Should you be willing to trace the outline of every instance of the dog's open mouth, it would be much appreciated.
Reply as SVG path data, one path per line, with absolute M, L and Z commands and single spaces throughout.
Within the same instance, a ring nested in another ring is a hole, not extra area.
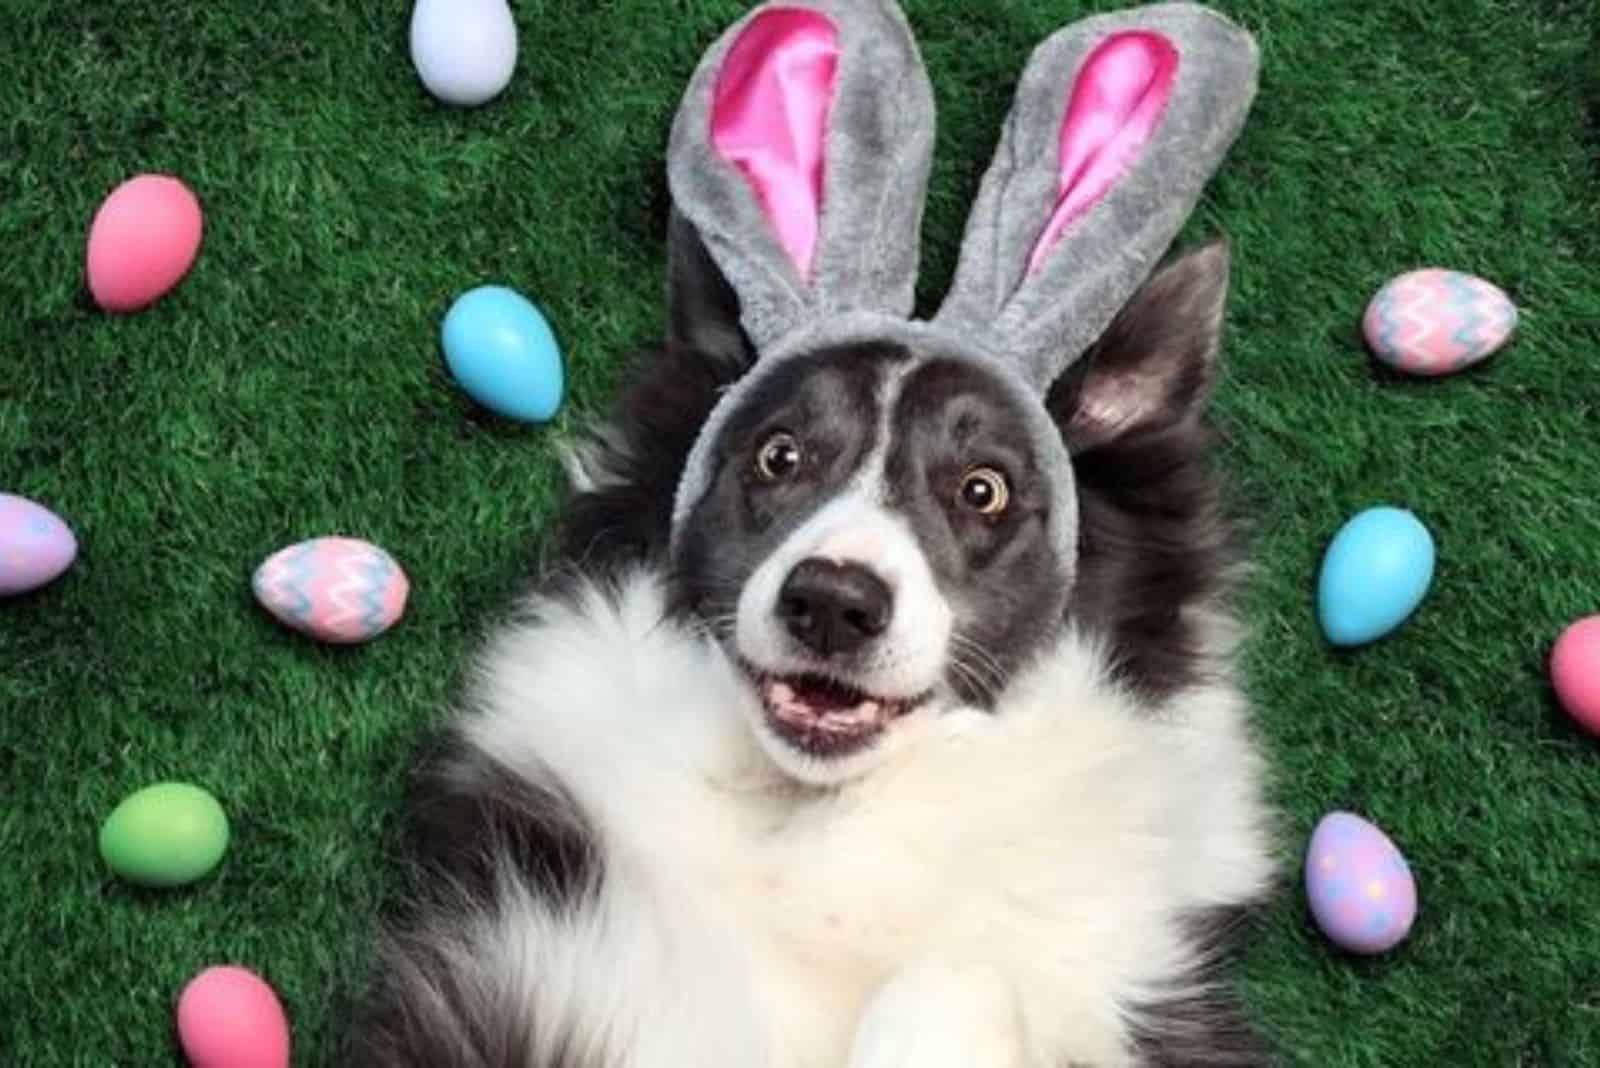
M 838 679 L 818 674 L 775 675 L 746 665 L 754 680 L 763 703 L 768 725 L 783 739 L 804 752 L 821 757 L 842 756 L 866 748 L 895 720 L 909 713 L 927 699 L 927 694 L 909 698 L 891 698 L 871 694 Z

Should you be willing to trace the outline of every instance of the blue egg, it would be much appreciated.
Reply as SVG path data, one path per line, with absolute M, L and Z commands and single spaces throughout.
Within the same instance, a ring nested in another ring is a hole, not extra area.
M 1373 641 L 1398 627 L 1419 605 L 1431 584 L 1435 562 L 1435 548 L 1432 536 L 1413 513 L 1396 507 L 1378 506 L 1359 512 L 1338 531 L 1325 553 L 1318 582 L 1318 618 L 1328 640 L 1336 646 L 1353 646 Z
M 458 296 L 446 315 L 442 327 L 442 343 L 449 370 L 467 394 L 483 406 L 510 419 L 528 422 L 543 422 L 551 418 L 559 407 L 563 390 L 563 370 L 558 344 L 544 316 L 530 301 L 507 287 L 486 284 Z

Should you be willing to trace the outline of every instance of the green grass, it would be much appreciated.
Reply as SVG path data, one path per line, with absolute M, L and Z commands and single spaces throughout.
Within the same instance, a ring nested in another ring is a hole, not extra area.
M 262 970 L 287 1002 L 300 1064 L 334 1064 L 344 994 L 361 974 L 367 932 L 389 888 L 398 799 L 413 742 L 450 699 L 462 658 L 534 567 L 558 482 L 549 438 L 604 408 L 630 349 L 660 329 L 664 133 L 689 70 L 713 35 L 743 8 L 732 0 L 518 2 L 522 63 L 505 97 L 468 114 L 439 108 L 416 85 L 405 44 L 408 4 L 0 0 L 0 487 L 48 503 L 80 533 L 81 562 L 51 589 L 0 606 L 0 1063 L 23 1066 L 171 1064 L 173 994 L 200 966 L 231 959 Z M 1224 5 L 1260 35 L 1263 87 L 1251 123 L 1185 236 L 1228 230 L 1237 252 L 1227 372 L 1216 403 L 1228 454 L 1260 541 L 1249 665 L 1285 819 L 1288 886 L 1253 940 L 1240 977 L 1256 1015 L 1298 1066 L 1600 1064 L 1600 749 L 1566 722 L 1547 693 L 1542 661 L 1560 626 L 1600 607 L 1600 12 L 1594 0 L 1459 0 L 1453 3 L 1253 0 Z M 1050 28 L 1101 3 L 910 0 L 943 115 L 926 234 L 925 304 L 947 281 L 963 216 L 1026 50 Z M 1467 269 L 1506 286 L 1524 313 L 1515 346 L 1470 375 L 1416 383 L 1377 372 L 1355 327 L 1366 300 L 1388 276 L 1424 263 Z M 510 283 L 546 307 L 568 355 L 569 402 L 550 428 L 515 427 L 481 415 L 450 383 L 436 349 L 437 325 L 453 294 L 488 280 Z M 258 560 L 287 542 L 334 531 L 368 537 L 395 552 L 415 581 L 408 618 L 382 641 L 357 649 L 320 648 L 277 627 L 251 602 L 247 579 Z M 1393 833 L 1418 873 L 1423 911 L 1412 939 L 1382 962 L 1343 959 L 1310 928 L 1295 880 L 1304 833 L 1329 807 L 1357 808 Z M 1325 540 L 1350 513 L 1377 501 L 1416 508 L 1441 546 L 1436 586 L 1418 616 L 1381 645 L 1337 655 L 1321 643 L 1310 612 L 1313 575 Z M 197 268 L 168 299 L 136 318 L 104 317 L 82 295 L 82 241 L 93 208 L 120 179 L 144 169 L 182 174 L 205 203 L 207 231 Z M 234 819 L 234 843 L 218 875 L 185 891 L 137 892 L 107 875 L 94 849 L 97 824 L 127 792 L 170 776 L 214 789 Z

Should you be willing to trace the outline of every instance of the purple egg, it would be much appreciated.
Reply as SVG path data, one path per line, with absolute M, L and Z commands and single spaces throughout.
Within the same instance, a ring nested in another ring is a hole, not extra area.
M 1380 829 L 1365 820 L 1348 812 L 1331 812 L 1322 819 L 1312 835 L 1305 858 L 1305 885 L 1312 914 L 1319 928 L 1332 942 L 1351 952 L 1365 955 L 1380 954 L 1394 947 L 1408 935 L 1418 910 L 1414 877 L 1397 847 Z
M 64 522 L 44 507 L 17 495 L 0 493 L 0 596 L 12 596 L 42 587 L 57 578 L 71 565 L 77 554 L 77 540 Z

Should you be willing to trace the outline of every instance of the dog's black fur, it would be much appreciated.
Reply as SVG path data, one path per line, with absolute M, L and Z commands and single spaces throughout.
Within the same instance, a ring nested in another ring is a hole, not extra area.
M 1082 362 L 1051 390 L 1047 403 L 1070 448 L 1079 497 L 1080 559 L 1067 613 L 1074 622 L 1107 635 L 1124 681 L 1151 699 L 1161 699 L 1202 678 L 1209 667 L 1197 615 L 1227 596 L 1240 559 L 1240 539 L 1225 513 L 1201 410 L 1211 382 L 1226 267 L 1226 246 L 1213 244 L 1158 275 L 1133 298 Z M 536 1021 L 495 1000 L 492 990 L 460 988 L 461 974 L 436 965 L 452 931 L 495 880 L 515 879 L 542 896 L 581 895 L 600 875 L 592 835 L 568 798 L 537 792 L 464 746 L 450 746 L 422 778 L 419 867 L 423 885 L 451 885 L 450 897 L 423 898 L 416 927 L 426 935 L 396 940 L 384 958 L 385 973 L 356 1029 L 353 1062 L 378 1068 L 520 1068 Z M 675 216 L 671 229 L 671 330 L 664 346 L 646 355 L 618 402 L 601 456 L 607 476 L 594 490 L 576 493 L 566 508 L 553 582 L 566 570 L 601 575 L 640 561 L 665 565 L 674 494 L 688 453 L 722 391 L 750 368 L 754 352 L 738 324 L 737 300 L 690 229 Z M 1226 986 L 1211 984 L 1195 995 L 1181 985 L 1171 997 L 1131 1007 L 1143 1068 L 1264 1068 L 1274 1062 Z M 1224 960 L 1240 922 L 1231 912 L 1194 917 L 1191 937 L 1208 962 Z M 571 1049 L 547 1068 L 601 1068 L 593 1059 Z M 1173 977 L 1204 985 L 1212 976 Z M 1153 373 L 1160 363 L 1177 373 Z

